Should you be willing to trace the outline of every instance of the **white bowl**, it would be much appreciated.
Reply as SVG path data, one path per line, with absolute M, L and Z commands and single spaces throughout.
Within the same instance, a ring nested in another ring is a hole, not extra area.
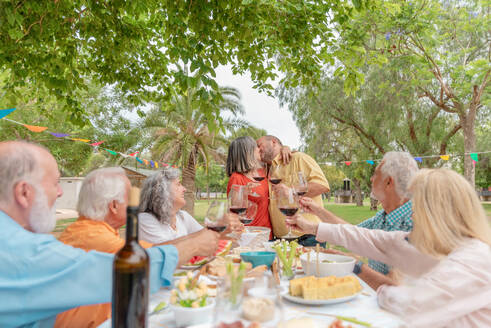
M 334 254 L 319 253 L 319 273 L 317 276 L 317 266 L 316 261 L 317 257 L 317 253 L 311 251 L 310 256 L 310 264 L 307 263 L 308 254 L 306 253 L 301 255 L 300 258 L 302 265 L 304 271 L 307 276 L 314 275 L 318 277 L 332 276 L 336 276 L 340 277 L 352 274 L 356 259 L 352 257 Z M 334 263 L 327 263 L 322 261 L 331 261 Z
M 252 249 L 250 250 L 255 250 L 262 247 L 264 242 L 266 242 L 269 240 L 270 230 L 269 228 L 256 226 L 246 226 L 244 231 L 241 235 L 237 242 L 242 247 L 248 247 Z
M 174 314 L 177 327 L 186 327 L 203 323 L 211 322 L 215 303 L 213 299 L 208 298 L 207 301 L 208 305 L 203 307 L 195 308 L 189 308 L 171 304 L 170 307 Z

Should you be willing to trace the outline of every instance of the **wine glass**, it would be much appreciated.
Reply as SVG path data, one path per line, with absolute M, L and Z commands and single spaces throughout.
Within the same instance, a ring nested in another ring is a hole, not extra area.
M 297 174 L 298 179 L 297 180 L 294 186 L 295 192 L 297 196 L 303 196 L 307 193 L 308 189 L 308 184 L 303 172 L 299 171 Z
M 207 211 L 206 216 L 204 220 L 204 224 L 207 228 L 216 232 L 222 232 L 226 229 L 227 225 L 227 221 L 225 216 L 227 209 L 227 203 L 223 202 L 213 201 Z
M 232 185 L 229 192 L 228 199 L 230 213 L 231 212 L 239 215 L 239 219 L 241 219 L 241 216 L 246 213 L 246 210 L 248 206 L 248 196 L 249 194 L 247 186 L 239 185 Z
M 279 209 L 284 215 L 289 217 L 294 215 L 298 211 L 299 207 L 298 198 L 293 188 L 284 187 L 280 192 L 276 193 L 277 205 Z M 291 227 L 289 227 L 289 231 L 287 235 L 281 237 L 282 239 L 291 240 L 297 239 L 299 237 L 292 234 Z
M 273 164 L 270 168 L 269 173 L 269 181 L 273 184 L 279 184 L 282 180 L 281 174 L 280 173 L 281 169 L 281 165 L 273 166 Z
M 256 188 L 260 186 L 260 182 L 264 180 L 265 178 L 265 177 L 260 171 L 259 165 L 257 168 L 256 168 L 252 171 L 253 179 L 257 182 L 256 184 L 250 183 L 256 186 L 253 188 Z M 260 195 L 253 190 L 253 192 L 249 195 L 256 197 L 260 197 Z
M 258 208 L 256 203 L 249 201 L 249 203 L 246 211 L 244 216 L 242 217 L 240 217 L 240 221 L 245 225 L 252 223 L 252 222 L 255 217 L 257 212 L 257 208 Z

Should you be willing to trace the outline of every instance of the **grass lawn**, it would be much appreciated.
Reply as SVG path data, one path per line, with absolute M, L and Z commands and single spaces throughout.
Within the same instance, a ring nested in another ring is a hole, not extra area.
M 485 203 L 487 204 L 483 204 L 483 206 L 485 210 L 486 215 L 490 218 L 491 218 L 491 204 L 489 203 Z

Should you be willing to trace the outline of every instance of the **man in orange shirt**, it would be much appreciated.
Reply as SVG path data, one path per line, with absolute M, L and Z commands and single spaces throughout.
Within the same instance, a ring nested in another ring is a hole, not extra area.
M 109 253 L 115 253 L 124 246 L 125 240 L 119 236 L 118 229 L 126 223 L 126 212 L 128 201 L 128 195 L 131 185 L 122 168 L 113 168 L 104 168 L 95 170 L 88 174 L 84 181 L 80 190 L 77 208 L 80 215 L 79 219 L 66 228 L 58 239 L 64 243 L 87 251 L 94 250 Z M 75 328 L 96 327 L 111 317 L 111 303 L 105 303 L 78 307 L 59 314 L 54 327 L 59 328 L 66 327 Z M 218 243 L 218 234 L 206 229 L 187 236 L 167 243 L 175 245 L 180 244 L 195 255 L 201 255 L 206 256 L 215 249 Z M 139 241 L 144 248 L 152 247 L 150 243 Z

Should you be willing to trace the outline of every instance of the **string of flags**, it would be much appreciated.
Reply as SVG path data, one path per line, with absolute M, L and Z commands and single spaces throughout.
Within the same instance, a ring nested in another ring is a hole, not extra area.
M 413 157 L 417 162 L 422 163 L 424 158 L 438 158 L 444 161 L 448 161 L 452 157 L 470 156 L 474 164 L 479 161 L 479 154 L 491 153 L 491 151 L 484 151 L 482 152 L 476 152 L 460 154 L 433 155 L 419 156 Z M 325 165 L 330 165 L 343 164 L 349 166 L 354 163 L 366 163 L 373 166 L 377 162 L 379 162 L 383 159 L 377 159 L 375 160 L 367 160 L 351 161 L 331 162 L 319 163 Z
M 64 139 L 85 143 L 93 147 L 97 147 L 103 144 L 105 141 L 99 141 L 90 143 L 91 140 L 87 139 L 71 137 L 71 134 L 48 131 L 48 127 L 37 126 L 25 124 L 6 118 L 5 117 L 17 109 L 15 108 L 8 109 L 0 109 L 0 119 L 4 119 L 10 122 L 23 126 L 32 132 L 38 133 L 47 132 L 53 136 L 59 138 L 66 138 Z M 177 168 L 177 166 L 172 164 L 150 160 L 138 157 L 139 151 L 130 154 L 126 154 L 105 148 L 103 148 L 105 151 L 114 156 L 120 155 L 125 158 L 133 157 L 138 163 L 155 168 L 159 168 L 159 163 L 164 167 L 169 167 Z M 491 151 L 485 151 L 481 152 L 476 152 L 460 154 L 454 154 L 415 156 L 414 159 L 421 164 L 425 158 L 439 158 L 444 161 L 448 161 L 451 157 L 468 156 L 472 159 L 474 166 L 479 160 L 479 154 L 491 153 Z M 372 166 L 381 161 L 381 159 L 369 159 L 371 160 L 348 161 L 319 163 L 323 165 L 331 165 L 342 164 L 349 166 L 355 163 L 366 163 Z
M 86 139 L 74 137 L 70 137 L 73 135 L 66 133 L 61 133 L 49 131 L 47 127 L 24 124 L 7 118 L 5 117 L 10 114 L 16 110 L 16 108 L 11 108 L 9 109 L 0 109 L 0 118 L 18 125 L 21 125 L 28 129 L 29 131 L 37 133 L 46 132 L 53 136 L 57 138 L 61 138 L 77 142 L 81 142 L 94 147 L 98 147 L 102 145 L 105 141 L 96 141 L 91 143 L 91 139 Z M 149 160 L 142 158 L 138 157 L 139 152 L 134 152 L 130 154 L 126 154 L 119 152 L 106 148 L 101 148 L 108 153 L 114 156 L 118 156 L 119 155 L 125 158 L 134 158 L 138 163 L 155 168 L 159 168 L 159 166 L 177 168 L 177 166 L 172 164 L 157 161 Z

